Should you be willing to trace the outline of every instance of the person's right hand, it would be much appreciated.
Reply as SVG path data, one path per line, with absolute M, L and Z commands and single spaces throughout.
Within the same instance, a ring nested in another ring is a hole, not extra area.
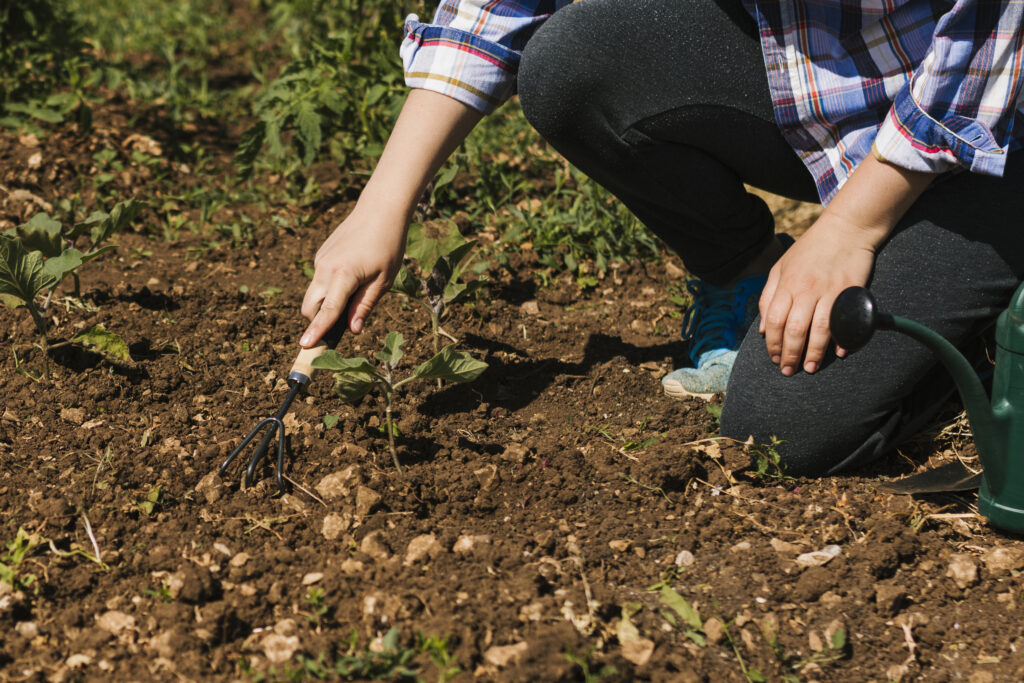
M 401 219 L 387 219 L 378 212 L 368 211 L 357 205 L 352 213 L 333 232 L 318 250 L 314 261 L 315 275 L 305 294 L 300 312 L 312 321 L 300 339 L 300 346 L 307 348 L 313 347 L 343 314 L 347 313 L 348 328 L 358 335 L 375 304 L 389 288 L 400 267 L 405 245 L 406 221 Z

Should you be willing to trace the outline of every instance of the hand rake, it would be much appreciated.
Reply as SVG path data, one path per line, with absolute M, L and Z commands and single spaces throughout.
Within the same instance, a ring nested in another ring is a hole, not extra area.
M 294 361 L 287 379 L 291 387 L 277 412 L 272 416 L 260 420 L 257 424 L 231 453 L 221 465 L 217 474 L 223 478 L 229 466 L 250 443 L 260 434 L 261 430 L 266 430 L 246 468 L 244 482 L 246 488 L 251 487 L 257 469 L 268 453 L 271 442 L 277 437 L 276 479 L 279 492 L 283 495 L 286 491 L 284 471 L 285 472 L 286 438 L 283 420 L 291 405 L 302 389 L 309 383 L 313 371 L 312 362 L 325 351 L 336 347 L 347 325 L 344 315 L 338 321 L 322 338 L 317 346 L 301 350 Z

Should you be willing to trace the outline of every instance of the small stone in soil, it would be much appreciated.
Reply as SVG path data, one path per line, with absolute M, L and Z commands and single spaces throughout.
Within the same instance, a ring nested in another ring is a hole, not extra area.
M 990 573 L 998 575 L 1007 573 L 1024 568 L 1024 554 L 1019 549 L 1015 548 L 996 547 L 989 550 L 982 557 L 986 567 Z
M 229 561 L 229 565 L 232 567 L 242 567 L 248 562 L 251 557 L 248 553 L 241 552 L 232 557 Z
M 434 534 L 425 534 L 416 537 L 409 542 L 407 549 L 404 564 L 409 565 L 419 562 L 425 559 L 435 557 L 441 549 L 436 537 Z
M 527 642 L 522 642 L 511 645 L 501 646 L 493 646 L 484 652 L 484 658 L 487 663 L 500 668 L 518 664 L 523 659 L 529 648 Z
M 970 555 L 965 553 L 956 553 L 951 556 L 947 571 L 946 576 L 953 579 L 956 584 L 959 588 L 964 589 L 975 584 L 978 580 L 978 574 L 977 567 Z
M 329 474 L 322 478 L 315 488 L 319 495 L 325 500 L 329 501 L 345 497 L 349 495 L 352 486 L 358 482 L 358 465 L 352 465 L 343 470 Z
M 285 636 L 274 633 L 270 633 L 261 640 L 261 648 L 264 654 L 271 663 L 275 664 L 279 664 L 290 661 L 299 647 L 299 638 L 296 636 Z
M 617 552 L 623 552 L 627 551 L 630 546 L 630 541 L 623 539 L 613 540 L 608 543 L 609 547 L 613 550 Z
M 379 561 L 384 561 L 390 558 L 391 552 L 381 531 L 373 531 L 365 536 L 362 540 L 359 547 L 360 551 Z
M 674 562 L 677 566 L 690 566 L 695 562 L 695 558 L 692 552 L 688 550 L 682 550 L 676 556 Z
M 712 644 L 716 644 L 720 642 L 724 636 L 724 630 L 722 621 L 715 617 L 710 617 L 705 622 L 703 626 L 703 630 L 708 642 Z
M 322 572 L 312 572 L 306 574 L 302 580 L 302 585 L 307 586 L 317 583 L 323 579 L 324 575 Z
M 890 583 L 878 583 L 875 588 L 875 597 L 876 607 L 879 613 L 885 616 L 891 616 L 898 612 L 907 596 L 906 592 L 901 586 Z
M 329 540 L 337 540 L 351 525 L 351 515 L 348 513 L 328 513 L 324 518 L 322 528 L 322 533 L 325 538 Z
M 359 486 L 356 495 L 356 505 L 355 510 L 358 517 L 363 517 L 371 512 L 381 499 L 381 495 L 372 489 L 365 486 Z
M 457 540 L 452 548 L 452 552 L 458 554 L 469 554 L 475 552 L 481 545 L 489 545 L 491 542 L 491 537 L 487 535 L 462 535 Z

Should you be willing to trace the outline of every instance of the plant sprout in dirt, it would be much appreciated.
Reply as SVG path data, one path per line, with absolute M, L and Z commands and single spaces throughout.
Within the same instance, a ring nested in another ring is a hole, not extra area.
M 441 324 L 451 306 L 465 300 L 485 284 L 483 278 L 464 283 L 461 278 L 471 260 L 466 259 L 476 244 L 475 240 L 465 241 L 453 224 L 448 234 L 435 239 L 427 235 L 423 225 L 417 224 L 410 228 L 406 255 L 416 263 L 418 275 L 404 265 L 396 277 L 392 290 L 403 294 L 423 305 L 430 314 L 434 353 L 438 353 L 441 335 L 455 343 L 459 342 L 442 328 Z
M 49 350 L 47 312 L 54 293 L 67 276 L 73 277 L 75 299 L 81 296 L 78 269 L 86 263 L 116 249 L 117 245 L 104 244 L 108 239 L 131 223 L 144 205 L 134 200 L 117 203 L 111 213 L 96 211 L 83 221 L 66 227 L 45 213 L 39 213 L 26 223 L 0 234 L 0 300 L 9 308 L 26 307 L 39 335 L 44 364 L 44 375 L 49 376 L 48 354 Z M 123 361 L 129 360 L 127 348 L 122 339 L 98 326 L 77 334 L 69 343 L 78 343 Z M 42 303 L 38 299 L 45 290 L 46 295 Z M 84 242 L 84 252 L 75 246 Z
M 449 344 L 427 361 L 415 367 L 410 375 L 400 380 L 395 379 L 395 371 L 404 355 L 401 347 L 405 341 L 402 334 L 392 331 L 385 338 L 382 350 L 376 353 L 377 366 L 364 358 L 343 358 L 333 350 L 328 350 L 313 361 L 314 368 L 334 371 L 335 393 L 345 401 L 351 403 L 357 402 L 375 389 L 381 393 L 385 406 L 384 428 L 387 434 L 390 453 L 397 470 L 401 472 L 394 441 L 395 431 L 393 416 L 394 398 L 399 388 L 417 379 L 429 379 L 448 380 L 460 383 L 474 381 L 487 367 L 487 363 L 476 359 L 467 353 L 457 351 Z

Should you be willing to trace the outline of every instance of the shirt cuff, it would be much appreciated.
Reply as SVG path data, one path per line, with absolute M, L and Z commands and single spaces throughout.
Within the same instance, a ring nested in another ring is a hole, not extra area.
M 997 143 L 991 130 L 979 120 L 949 114 L 940 121 L 933 118 L 915 102 L 909 84 L 898 93 L 888 114 L 880 127 L 873 146 L 875 157 L 910 170 L 934 173 L 942 173 L 958 166 L 983 175 L 1002 176 L 1008 151 Z
M 416 14 L 406 18 L 405 35 L 400 51 L 405 73 L 405 82 L 409 87 L 427 89 L 447 95 L 485 114 L 491 113 L 513 94 L 520 55 L 505 47 L 465 31 L 420 22 Z

